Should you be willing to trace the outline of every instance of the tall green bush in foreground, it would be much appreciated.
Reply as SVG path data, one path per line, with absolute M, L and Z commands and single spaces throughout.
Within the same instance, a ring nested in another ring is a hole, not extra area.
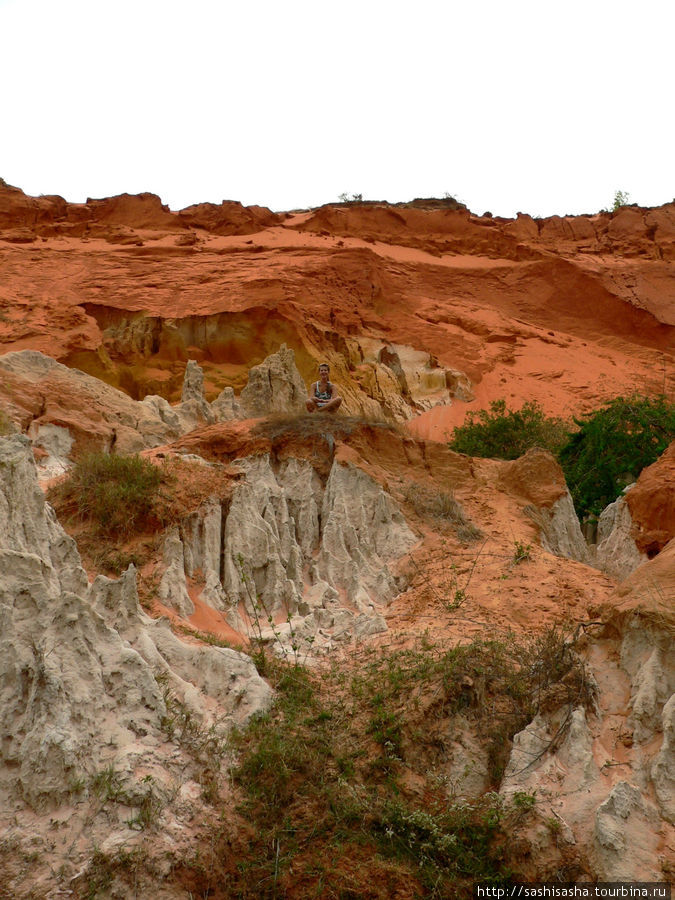
M 553 627 L 531 641 L 520 642 L 513 636 L 448 648 L 434 645 L 426 638 L 408 649 L 364 648 L 346 668 L 339 663 L 311 670 L 279 661 L 270 653 L 266 670 L 276 690 L 275 705 L 230 738 L 238 759 L 229 772 L 241 802 L 236 810 L 247 827 L 243 847 L 223 852 L 217 850 L 197 886 L 205 897 L 215 885 L 223 886 L 223 896 L 245 898 L 390 897 L 470 898 L 474 882 L 507 883 L 518 861 L 512 841 L 528 810 L 537 806 L 536 796 L 520 792 L 508 803 L 491 791 L 469 800 L 457 795 L 447 774 L 452 742 L 459 729 L 470 728 L 487 751 L 486 775 L 495 789 L 501 782 L 513 738 L 541 709 L 594 705 L 594 690 L 569 633 Z M 236 870 L 224 868 L 233 854 L 238 859 Z
M 596 516 L 620 495 L 626 486 L 636 480 L 643 468 L 653 463 L 675 438 L 675 405 L 662 396 L 651 398 L 635 396 L 615 398 L 596 411 L 574 420 L 579 430 L 571 435 L 558 455 L 580 520 L 588 515 Z
M 455 451 L 469 455 L 489 458 L 516 459 L 533 447 L 541 447 L 555 454 L 565 442 L 568 436 L 568 429 L 562 419 L 547 416 L 537 402 L 526 402 L 519 411 L 507 409 L 505 400 L 491 401 L 490 411 L 483 410 L 468 414 L 464 425 L 456 427 L 449 445 Z

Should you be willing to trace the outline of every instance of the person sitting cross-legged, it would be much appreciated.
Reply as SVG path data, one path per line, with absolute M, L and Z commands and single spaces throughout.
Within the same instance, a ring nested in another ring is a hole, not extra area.
M 309 394 L 306 403 L 307 412 L 335 412 L 342 403 L 342 399 L 339 395 L 337 389 L 329 379 L 329 365 L 323 362 L 319 367 L 319 380 L 313 383 L 310 387 Z

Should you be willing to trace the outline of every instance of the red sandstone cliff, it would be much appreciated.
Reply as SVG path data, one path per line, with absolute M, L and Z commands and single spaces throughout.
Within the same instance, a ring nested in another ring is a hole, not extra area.
M 638 390 L 650 393 L 671 387 L 675 317 L 675 203 L 654 209 L 622 208 L 615 213 L 538 220 L 522 215 L 513 220 L 474 216 L 466 209 L 377 204 L 327 206 L 305 214 L 281 215 L 232 203 L 200 204 L 174 214 L 151 193 L 69 204 L 59 197 L 29 198 L 16 188 L 0 188 L 0 340 L 3 351 L 34 348 L 118 386 L 138 398 L 152 392 L 177 400 L 187 358 L 197 359 L 205 369 L 208 400 L 228 384 L 240 390 L 250 369 L 284 342 L 294 350 L 302 376 L 309 380 L 319 359 L 330 359 L 335 377 L 362 406 L 373 400 L 388 414 L 411 417 L 415 433 L 439 439 L 470 410 L 486 405 L 490 399 L 537 400 L 550 412 L 571 416 L 615 394 Z M 405 398 L 403 414 L 393 393 Z

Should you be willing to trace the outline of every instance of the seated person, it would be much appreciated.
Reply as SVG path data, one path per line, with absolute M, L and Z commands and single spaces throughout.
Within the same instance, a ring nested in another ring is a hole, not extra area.
M 337 389 L 329 380 L 329 368 L 328 364 L 324 363 L 319 366 L 319 380 L 315 382 L 310 386 L 309 395 L 306 403 L 306 407 L 309 412 L 321 411 L 326 412 L 335 412 L 342 403 L 342 399 L 339 395 Z

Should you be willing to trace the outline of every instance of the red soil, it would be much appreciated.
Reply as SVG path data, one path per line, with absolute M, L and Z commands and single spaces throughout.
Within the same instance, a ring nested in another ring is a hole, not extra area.
M 36 348 L 139 396 L 153 391 L 178 400 L 186 358 L 195 358 L 204 366 L 209 400 L 226 385 L 242 388 L 249 368 L 285 342 L 294 349 L 301 373 L 309 379 L 320 357 L 338 354 L 347 362 L 344 379 L 357 381 L 361 365 L 359 341 L 370 339 L 427 351 L 443 366 L 467 373 L 477 399 L 425 411 L 411 426 L 420 437 L 442 439 L 467 413 L 500 396 L 515 404 L 534 398 L 551 413 L 570 417 L 611 396 L 637 389 L 650 393 L 670 387 L 675 339 L 675 291 L 672 286 L 675 251 L 675 204 L 647 210 L 632 207 L 587 217 L 503 220 L 472 216 L 469 211 L 380 205 L 325 207 L 311 214 L 283 216 L 233 203 L 202 204 L 174 214 L 150 193 L 68 205 L 60 198 L 30 198 L 14 188 L 0 188 L 0 266 L 2 270 L 0 336 L 3 351 Z

